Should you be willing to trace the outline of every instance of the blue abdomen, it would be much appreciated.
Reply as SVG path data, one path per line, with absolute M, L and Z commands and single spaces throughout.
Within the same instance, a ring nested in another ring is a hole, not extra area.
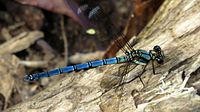
M 31 81 L 40 79 L 45 77 L 49 77 L 55 75 L 61 74 L 64 73 L 68 73 L 74 71 L 78 71 L 82 70 L 96 67 L 104 65 L 112 64 L 123 63 L 121 62 L 125 62 L 128 60 L 124 57 L 126 56 L 121 56 L 123 57 L 116 57 L 100 60 L 93 61 L 81 64 L 77 64 L 75 65 L 69 66 L 62 68 L 60 68 L 52 70 L 45 72 L 38 73 L 29 75 L 27 75 L 23 78 L 27 81 Z

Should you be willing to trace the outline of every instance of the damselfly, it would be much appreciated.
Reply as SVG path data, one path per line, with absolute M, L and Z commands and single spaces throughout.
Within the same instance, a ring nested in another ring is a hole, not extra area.
M 49 77 L 55 75 L 66 73 L 68 73 L 74 71 L 76 72 L 84 69 L 88 69 L 104 65 L 112 64 L 116 64 L 130 62 L 135 64 L 146 65 L 151 61 L 155 61 L 159 64 L 162 64 L 164 59 L 164 56 L 162 51 L 160 47 L 158 46 L 154 46 L 153 50 L 148 51 L 144 50 L 135 50 L 131 52 L 127 52 L 125 56 L 117 57 L 110 58 L 101 60 L 86 62 L 88 63 L 78 64 L 74 65 L 65 67 L 64 68 L 60 68 L 53 70 L 52 70 L 45 72 L 33 74 L 27 75 L 25 76 L 25 80 L 28 81 L 32 81 L 40 79 L 45 77 Z M 153 68 L 154 73 L 155 73 L 154 69 L 154 65 Z
M 151 60 L 152 62 L 153 72 L 155 75 L 154 62 L 155 61 L 159 64 L 163 64 L 164 60 L 164 56 L 163 52 L 160 47 L 161 46 L 156 45 L 153 49 L 148 51 L 144 50 L 135 50 L 131 47 L 129 43 L 126 39 L 124 34 L 121 32 L 116 32 L 118 33 L 113 32 L 113 34 L 114 36 L 123 38 L 124 42 L 126 43 L 126 47 L 121 46 L 120 42 L 116 40 L 115 42 L 122 50 L 125 54 L 124 56 L 109 58 L 101 60 L 91 61 L 86 63 L 69 66 L 52 70 L 45 72 L 33 74 L 26 75 L 24 78 L 26 81 L 34 81 L 39 79 L 56 75 L 66 73 L 73 72 L 73 71 L 77 72 L 81 70 L 88 69 L 105 65 L 114 64 L 127 63 L 131 63 L 139 65 L 144 65 L 144 71 L 146 66 Z M 81 7 L 77 7 L 77 6 L 73 0 L 66 0 L 66 2 L 73 10 L 79 16 L 85 20 L 90 21 L 94 20 L 97 21 L 102 21 L 100 17 L 103 17 L 105 21 L 107 21 L 110 28 L 114 28 L 115 26 L 111 21 L 109 17 L 104 11 L 100 4 L 97 3 L 91 7 L 87 4 L 82 5 Z

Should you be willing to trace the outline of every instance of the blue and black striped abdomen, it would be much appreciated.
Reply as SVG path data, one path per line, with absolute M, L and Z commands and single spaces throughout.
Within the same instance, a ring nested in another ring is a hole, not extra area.
M 127 57 L 125 56 L 121 56 L 123 57 L 117 57 L 111 58 L 100 60 L 93 61 L 81 64 L 78 64 L 69 66 L 62 68 L 60 68 L 52 70 L 45 72 L 35 74 L 27 75 L 26 75 L 24 79 L 27 81 L 32 81 L 40 79 L 45 77 L 49 77 L 55 75 L 61 74 L 64 73 L 68 73 L 74 71 L 78 71 L 86 69 L 88 69 L 104 65 L 113 64 L 122 63 L 127 61 Z

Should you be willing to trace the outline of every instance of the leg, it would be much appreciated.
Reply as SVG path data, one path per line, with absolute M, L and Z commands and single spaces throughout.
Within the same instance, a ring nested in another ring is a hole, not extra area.
M 144 88 L 145 86 L 144 82 L 143 82 L 141 77 L 139 75 L 139 78 L 143 85 Z
M 128 63 L 125 65 L 120 67 L 118 73 L 120 77 L 119 86 L 120 86 L 125 78 L 127 73 L 128 73 L 129 70 L 128 70 L 130 67 L 130 63 Z M 123 72 L 122 73 L 120 72 L 123 67 Z
M 141 75 L 147 70 L 145 70 L 148 64 L 146 64 L 143 68 L 143 69 L 142 73 L 138 76 L 143 85 L 144 88 L 145 86 L 145 85 L 143 81 L 142 80 Z
M 118 75 L 120 78 L 119 82 L 118 83 L 114 88 L 116 90 L 118 90 L 120 86 L 121 86 L 125 76 L 128 68 L 129 68 L 128 65 L 129 67 L 129 63 L 125 63 L 127 64 L 120 66 L 118 71 Z M 122 72 L 121 73 L 121 71 L 122 71 Z M 122 88 L 121 87 L 121 89 L 122 89 Z
M 155 72 L 154 61 L 152 61 L 152 67 L 154 76 L 155 74 Z
M 122 67 L 126 69 L 123 69 L 123 72 L 122 73 L 118 72 L 120 74 L 121 78 L 119 82 L 118 86 L 114 87 L 117 88 L 118 88 L 124 84 L 126 83 L 124 81 L 127 74 L 128 73 L 134 69 L 137 65 L 130 63 L 128 63 L 124 66 L 120 67 L 121 70 Z M 133 67 L 131 67 L 131 65 L 136 65 Z
M 126 82 L 122 83 L 122 85 L 125 84 L 129 83 L 133 81 L 138 78 L 139 78 L 145 88 L 145 85 L 143 81 L 142 80 L 141 75 L 145 72 L 146 66 L 147 68 L 148 63 L 145 65 L 144 65 L 142 73 L 134 78 Z M 131 68 L 131 70 L 132 70 L 132 69 Z

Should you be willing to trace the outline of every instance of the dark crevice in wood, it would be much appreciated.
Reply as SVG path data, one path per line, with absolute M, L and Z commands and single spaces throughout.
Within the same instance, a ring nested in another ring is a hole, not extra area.
M 182 35 L 177 38 L 178 39 L 189 36 L 190 35 L 194 35 L 200 31 L 200 26 L 199 26 L 193 30 L 192 31 L 186 32 Z
M 180 62 L 173 66 L 169 69 L 169 73 L 172 73 L 170 72 L 174 71 L 184 65 L 190 62 L 188 61 L 193 57 L 189 57 L 191 58 L 188 58 Z
M 199 81 L 200 81 L 200 66 L 199 68 L 195 70 L 195 71 L 190 74 L 190 79 L 188 81 L 187 86 L 190 87 L 192 86 L 193 87 L 196 89 L 197 89 L 197 93 L 200 97 L 200 84 L 197 85 L 196 83 L 195 85 L 193 84 Z
M 0 111 L 4 110 L 4 108 L 6 101 L 5 103 L 5 98 L 0 92 Z

